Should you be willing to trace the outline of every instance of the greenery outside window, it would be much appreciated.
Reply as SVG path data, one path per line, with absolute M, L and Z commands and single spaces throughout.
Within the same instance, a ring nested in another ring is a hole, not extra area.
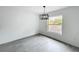
M 58 16 L 49 17 L 48 24 L 48 29 L 50 32 L 54 32 L 60 34 L 62 34 L 62 16 L 60 15 Z

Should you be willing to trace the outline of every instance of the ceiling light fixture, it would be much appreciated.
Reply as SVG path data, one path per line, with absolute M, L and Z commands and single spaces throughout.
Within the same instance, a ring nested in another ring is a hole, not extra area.
M 46 6 L 43 6 L 44 10 L 44 13 L 40 15 L 42 21 L 43 20 L 48 20 L 49 19 L 49 15 L 47 14 L 45 10 Z

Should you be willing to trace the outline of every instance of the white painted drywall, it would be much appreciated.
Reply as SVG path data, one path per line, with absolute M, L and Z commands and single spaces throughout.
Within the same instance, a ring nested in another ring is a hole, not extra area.
M 49 13 L 50 17 L 51 16 L 63 15 L 63 32 L 62 30 L 63 34 L 62 32 L 63 35 L 62 36 L 58 34 L 52 32 L 48 32 L 47 29 L 47 21 L 44 21 L 40 20 L 40 33 L 41 33 L 48 36 L 55 38 L 61 41 L 63 41 L 77 47 L 79 47 L 79 7 L 77 6 L 71 6 L 73 7 L 68 7 L 63 9 L 52 12 Z
M 23 7 L 19 6 L 20 7 L 16 6 L 17 7 L 13 6 L 14 7 L 10 6 L 0 6 L 0 44 L 8 42 L 19 39 L 25 37 L 36 34 L 38 33 L 38 29 L 39 23 L 38 15 L 32 12 L 31 13 L 31 9 L 30 11 L 28 7 L 25 7 L 21 6 Z

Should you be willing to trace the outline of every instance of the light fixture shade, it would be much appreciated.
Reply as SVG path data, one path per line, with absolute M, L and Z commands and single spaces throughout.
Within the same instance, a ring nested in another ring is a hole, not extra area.
M 49 19 L 49 15 L 47 14 L 41 14 L 40 16 L 41 20 L 48 20 Z

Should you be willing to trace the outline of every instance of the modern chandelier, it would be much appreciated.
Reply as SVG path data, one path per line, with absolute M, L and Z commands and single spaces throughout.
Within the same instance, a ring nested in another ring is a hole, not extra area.
M 49 19 L 49 15 L 47 14 L 45 10 L 46 6 L 43 6 L 44 9 L 44 13 L 40 15 L 41 20 L 48 20 Z

